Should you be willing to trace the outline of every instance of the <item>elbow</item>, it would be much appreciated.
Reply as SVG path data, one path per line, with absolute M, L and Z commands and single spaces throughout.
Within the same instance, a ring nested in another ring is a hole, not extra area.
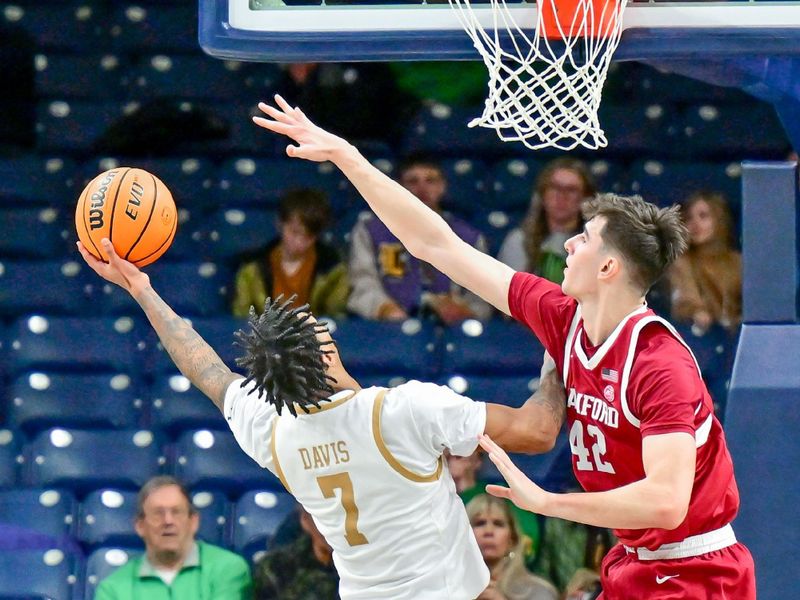
M 688 511 L 688 501 L 677 501 L 673 499 L 668 499 L 660 504 L 656 507 L 655 522 L 654 526 L 667 530 L 673 530 L 680 526 L 686 518 Z

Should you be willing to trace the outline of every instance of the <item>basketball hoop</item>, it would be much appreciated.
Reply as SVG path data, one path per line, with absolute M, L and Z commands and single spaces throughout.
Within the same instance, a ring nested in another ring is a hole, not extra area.
M 471 121 L 468 125 L 495 129 L 502 141 L 520 141 L 533 150 L 548 147 L 570 150 L 578 146 L 594 149 L 606 147 L 607 141 L 598 119 L 601 94 L 612 56 L 620 41 L 625 0 L 539 0 L 535 32 L 532 37 L 515 20 L 504 0 L 490 0 L 492 24 L 484 27 L 469 0 L 449 0 L 489 70 L 488 94 L 482 116 Z

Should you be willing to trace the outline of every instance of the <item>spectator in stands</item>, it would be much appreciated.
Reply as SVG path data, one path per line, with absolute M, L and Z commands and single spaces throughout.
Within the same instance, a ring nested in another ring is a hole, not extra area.
M 716 322 L 729 329 L 736 329 L 741 321 L 742 293 L 741 254 L 734 249 L 732 235 L 732 218 L 727 202 L 722 194 L 709 191 L 700 191 L 689 197 L 683 206 L 683 217 L 690 235 L 688 251 L 676 260 L 669 273 L 672 290 L 672 315 L 674 319 L 691 322 L 703 332 Z
M 291 544 L 273 549 L 266 553 L 254 566 L 254 578 L 255 600 L 338 600 L 339 577 L 333 563 L 332 549 L 318 529 L 311 516 L 302 506 L 298 504 L 299 521 L 302 531 L 301 535 Z
M 260 312 L 267 297 L 276 297 L 282 294 L 286 297 L 297 295 L 298 304 L 310 303 L 312 312 L 319 315 L 339 316 L 345 312 L 349 287 L 345 265 L 336 249 L 320 240 L 319 235 L 330 221 L 330 207 L 324 193 L 314 189 L 297 189 L 286 192 L 280 203 L 278 214 L 279 236 L 261 249 L 243 260 L 236 274 L 232 307 L 233 315 L 240 317 L 246 317 L 252 305 Z
M 557 600 L 558 592 L 549 582 L 530 573 L 524 565 L 525 547 L 532 542 L 521 532 L 509 505 L 506 501 L 484 494 L 473 497 L 466 507 L 467 513 L 482 555 L 490 571 L 491 579 L 488 587 L 477 600 Z
M 565 157 L 550 161 L 538 175 L 533 192 L 528 213 L 521 225 L 508 233 L 498 253 L 498 259 L 518 271 L 530 272 L 561 284 L 566 263 L 567 252 L 564 246 L 565 241 L 582 230 L 584 221 L 581 211 L 582 201 L 596 194 L 595 184 L 589 171 L 584 163 L 576 159 Z
M 192 505 L 187 491 L 180 482 L 170 476 L 157 476 L 145 483 L 138 494 L 135 530 L 145 543 L 145 554 L 129 561 L 101 582 L 96 591 L 95 600 L 132 600 L 145 599 L 196 600 L 200 598 L 216 598 L 229 600 L 250 599 L 252 594 L 252 583 L 248 565 L 243 558 L 224 549 L 194 539 L 199 525 L 199 514 Z
M 352 231 L 349 269 L 352 285 L 348 308 L 354 313 L 366 319 L 398 321 L 430 311 L 448 325 L 468 318 L 487 319 L 491 314 L 491 307 L 484 301 L 459 286 L 428 264 L 413 257 L 381 221 L 370 213 L 359 220 Z M 440 213 L 461 239 L 482 251 L 486 251 L 486 242 L 482 235 L 464 221 L 448 213 L 441 213 L 441 202 L 447 190 L 445 174 L 437 162 L 427 157 L 413 156 L 403 161 L 398 169 L 400 183 L 432 209 Z
M 484 494 L 487 482 L 478 479 L 479 471 L 482 465 L 482 451 L 478 448 L 474 453 L 465 457 L 456 456 L 447 451 L 445 453 L 449 471 L 455 483 L 457 493 L 466 506 L 475 497 Z M 509 502 L 513 514 L 522 532 L 530 541 L 529 547 L 525 548 L 525 564 L 533 564 L 540 543 L 539 518 L 536 514 L 522 510 Z

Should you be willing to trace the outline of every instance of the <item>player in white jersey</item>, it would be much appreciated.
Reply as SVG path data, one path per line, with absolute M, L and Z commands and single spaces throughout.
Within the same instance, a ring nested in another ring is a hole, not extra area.
M 474 452 L 479 434 L 486 432 L 513 452 L 543 452 L 549 450 L 564 419 L 564 394 L 554 370 L 543 376 L 541 388 L 520 409 L 472 401 L 443 386 L 412 382 L 388 390 L 381 388 L 364 389 L 345 371 L 329 333 L 301 308 L 291 309 L 287 304 L 268 303 L 262 316 L 251 314 L 250 331 L 236 334 L 246 354 L 238 363 L 247 370 L 247 378 L 232 372 L 205 341 L 161 299 L 151 286 L 147 275 L 116 255 L 109 241 L 102 242 L 110 263 L 98 262 L 79 244 L 82 257 L 99 275 L 129 291 L 144 311 L 176 366 L 224 412 L 239 445 L 259 464 L 275 473 L 311 515 L 331 547 L 340 579 L 341 598 L 381 598 L 426 600 L 475 599 L 486 587 L 490 578 L 442 455 L 445 447 L 458 456 Z

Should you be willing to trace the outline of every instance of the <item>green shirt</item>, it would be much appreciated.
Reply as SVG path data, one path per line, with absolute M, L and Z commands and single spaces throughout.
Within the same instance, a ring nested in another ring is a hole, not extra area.
M 94 600 L 250 600 L 252 596 L 252 583 L 248 564 L 242 557 L 226 550 L 203 542 L 198 542 L 170 586 L 166 586 L 144 554 L 133 558 L 102 581 L 97 588 Z

